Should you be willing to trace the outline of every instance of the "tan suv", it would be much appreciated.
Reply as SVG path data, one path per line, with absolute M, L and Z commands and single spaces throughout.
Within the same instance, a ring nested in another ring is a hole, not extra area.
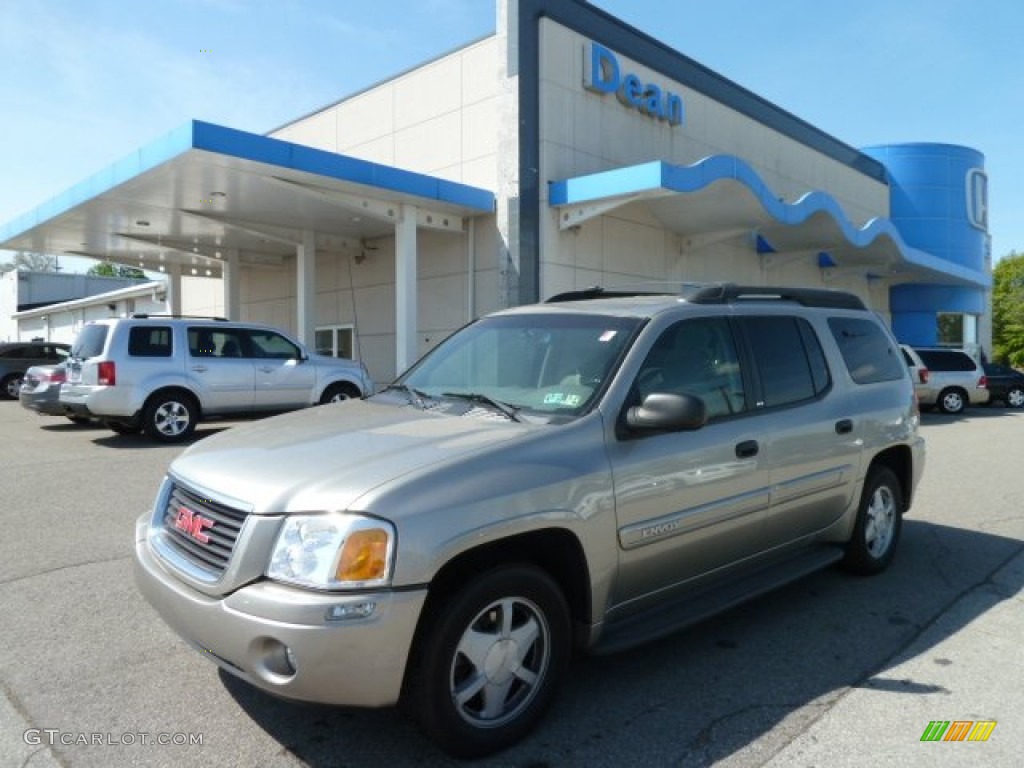
M 176 460 L 136 531 L 136 578 L 145 597 L 181 636 L 228 672 L 278 696 L 313 702 L 369 707 L 404 704 L 428 735 L 454 756 L 472 757 L 500 750 L 528 733 L 550 702 L 575 649 L 595 653 L 621 650 L 666 634 L 837 561 L 858 573 L 876 573 L 890 564 L 925 461 L 912 383 L 892 335 L 856 296 L 832 291 L 715 285 L 672 295 L 618 296 L 593 290 L 487 316 L 448 338 L 381 394 L 327 410 L 286 415 L 220 433 L 191 447 Z

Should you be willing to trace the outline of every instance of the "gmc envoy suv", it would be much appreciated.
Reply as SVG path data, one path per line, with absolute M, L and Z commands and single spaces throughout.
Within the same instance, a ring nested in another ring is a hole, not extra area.
M 400 704 L 443 749 L 459 757 L 481 756 L 508 747 L 538 723 L 576 651 L 604 653 L 651 641 L 834 562 L 868 575 L 889 565 L 925 461 L 913 386 L 897 345 L 883 323 L 852 294 L 821 290 L 724 285 L 690 286 L 680 295 L 629 295 L 592 289 L 485 316 L 451 336 L 378 395 L 235 427 L 192 446 L 173 462 L 151 509 L 137 523 L 135 563 L 138 587 L 167 623 L 209 660 L 264 691 L 295 700 L 364 707 Z
M 277 328 L 216 318 L 145 315 L 135 315 L 129 318 L 113 318 L 87 322 L 80 331 L 68 357 L 66 382 L 60 390 L 60 405 L 71 419 L 99 418 L 116 433 L 143 432 L 162 443 L 182 440 L 191 435 L 200 419 L 289 410 L 366 395 L 372 391 L 372 383 L 364 366 L 359 362 L 312 354 Z

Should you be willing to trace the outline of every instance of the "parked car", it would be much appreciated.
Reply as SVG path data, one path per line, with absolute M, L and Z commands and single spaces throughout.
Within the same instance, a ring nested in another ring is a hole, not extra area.
M 915 382 L 915 388 L 922 408 L 938 407 L 943 413 L 960 414 L 968 405 L 979 405 L 987 403 L 990 396 L 987 386 L 987 377 L 981 365 L 965 351 L 951 348 L 931 348 L 913 347 L 910 352 L 928 371 L 925 382 Z
M 1008 407 L 1017 408 L 1024 407 L 1024 373 L 1008 366 L 995 363 L 984 363 L 983 367 L 987 380 L 987 387 L 990 394 L 990 402 L 1001 401 Z
M 22 406 L 40 415 L 65 416 L 75 423 L 87 423 L 91 420 L 87 417 L 66 414 L 60 403 L 59 394 L 61 385 L 66 379 L 66 362 L 57 365 L 33 366 L 25 372 L 19 395 L 19 400 Z
M 24 374 L 31 366 L 58 363 L 66 359 L 70 348 L 68 344 L 48 342 L 34 342 L 10 342 L 0 343 L 0 398 L 18 399 Z
M 151 509 L 137 523 L 135 562 L 139 589 L 166 621 L 208 659 L 259 688 L 289 699 L 374 708 L 403 702 L 429 736 L 454 755 L 473 758 L 507 747 L 538 723 L 575 649 L 605 653 L 652 640 L 837 561 L 859 573 L 878 573 L 891 562 L 925 462 L 918 411 L 907 369 L 886 326 L 852 294 L 818 290 L 715 285 L 669 296 L 611 296 L 594 289 L 490 315 L 454 333 L 382 393 L 325 411 L 291 413 L 226 431 L 193 445 L 173 462 Z
M 114 431 L 123 433 L 144 431 L 158 441 L 182 440 L 191 434 L 199 420 L 242 414 L 279 412 L 371 394 L 373 386 L 366 368 L 359 362 L 316 355 L 278 329 L 267 326 L 218 319 L 139 315 L 131 317 L 99 320 L 84 324 L 70 352 L 67 381 L 60 391 L 60 404 L 70 416 L 101 418 Z

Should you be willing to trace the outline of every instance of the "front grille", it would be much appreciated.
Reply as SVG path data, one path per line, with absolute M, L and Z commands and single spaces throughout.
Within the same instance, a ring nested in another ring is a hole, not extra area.
M 167 542 L 181 555 L 204 571 L 220 576 L 226 568 L 247 513 L 205 498 L 174 483 L 163 516 L 163 522 Z M 189 521 L 194 521 L 199 517 L 211 521 L 212 525 L 193 526 L 192 530 L 208 540 L 204 542 L 188 531 Z M 179 526 L 179 519 L 183 527 Z

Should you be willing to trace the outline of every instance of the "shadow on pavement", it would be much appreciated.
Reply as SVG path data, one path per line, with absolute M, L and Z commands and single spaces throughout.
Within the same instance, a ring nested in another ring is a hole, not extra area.
M 937 687 L 910 680 L 894 683 L 877 679 L 945 610 L 971 590 L 987 584 L 988 592 L 944 638 L 983 615 L 990 607 L 1020 591 L 1022 583 L 996 588 L 990 576 L 1024 547 L 1018 540 L 918 521 L 911 514 L 905 521 L 900 549 L 889 571 L 871 578 L 854 577 L 834 567 L 661 641 L 613 656 L 577 658 L 559 696 L 539 729 L 521 744 L 475 765 L 544 768 L 566 765 L 610 765 L 609 755 L 628 755 L 631 765 L 708 766 L 725 759 L 795 715 L 809 723 L 820 715 L 819 699 L 828 702 L 852 686 L 928 695 Z M 395 710 L 364 711 L 295 704 L 273 698 L 221 671 L 222 684 L 251 718 L 291 753 L 311 766 L 348 765 L 465 765 L 444 756 Z

